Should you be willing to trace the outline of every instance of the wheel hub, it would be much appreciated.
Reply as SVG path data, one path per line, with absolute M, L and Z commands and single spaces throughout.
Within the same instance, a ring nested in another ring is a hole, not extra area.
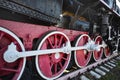
M 55 53 L 55 59 L 59 59 L 60 57 L 60 53 Z
M 85 49 L 84 52 L 85 56 L 87 53 L 87 51 Z
M 61 61 L 62 54 L 58 53 L 54 53 L 56 54 L 52 54 L 51 59 L 51 60 L 53 63 L 57 63 Z

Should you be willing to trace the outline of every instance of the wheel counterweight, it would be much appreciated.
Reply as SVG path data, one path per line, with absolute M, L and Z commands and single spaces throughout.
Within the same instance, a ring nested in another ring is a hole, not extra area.
M 8 46 L 9 45 L 13 42 L 15 44 L 18 51 L 25 51 L 24 47 L 21 41 L 20 40 L 15 34 L 8 30 L 2 27 L 0 27 L 0 79 L 5 80 L 9 80 L 7 79 L 12 80 L 19 80 L 22 75 L 24 68 L 25 68 L 26 58 L 21 58 L 16 61 L 12 63 L 8 63 L 4 61 L 3 56 L 5 51 L 7 50 Z
M 91 57 L 91 52 L 89 52 L 86 50 L 77 50 L 75 51 L 74 52 L 74 56 L 76 65 L 81 68 L 86 66 L 89 62 Z M 82 34 L 84 35 L 80 35 L 76 40 L 75 43 L 75 47 L 80 46 L 84 46 L 90 39 L 90 37 L 86 34 Z
M 103 52 L 103 48 L 101 46 L 100 51 L 95 51 L 97 50 L 93 51 L 93 57 L 95 61 L 99 61 L 102 57 Z M 102 37 L 101 36 L 97 36 L 95 39 L 95 44 L 102 45 Z
M 59 53 L 55 53 L 46 55 L 36 56 L 35 60 L 35 64 L 38 72 L 40 76 L 41 76 L 45 79 L 54 79 L 60 76 L 64 71 L 67 67 L 70 60 L 71 54 L 67 54 L 60 52 Z M 58 31 L 53 31 L 51 32 L 46 33 L 48 34 L 43 35 L 43 37 L 39 39 L 36 45 L 37 46 L 37 50 L 51 49 L 60 48 L 64 45 L 67 43 L 65 42 L 69 42 L 69 40 L 67 36 L 63 33 Z

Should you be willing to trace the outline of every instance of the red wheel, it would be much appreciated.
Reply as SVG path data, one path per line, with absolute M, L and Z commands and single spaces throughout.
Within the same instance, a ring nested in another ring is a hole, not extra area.
M 111 53 L 110 52 L 110 48 L 108 46 L 104 48 L 104 53 L 105 57 L 109 57 Z
M 39 74 L 40 75 L 45 79 L 54 79 L 60 76 L 64 71 L 67 67 L 70 60 L 71 54 L 67 54 L 63 53 L 59 52 L 61 53 L 55 53 L 46 55 L 36 56 L 36 57 L 35 61 L 37 70 Z M 63 33 L 58 31 L 55 31 L 48 33 L 42 37 L 39 41 L 38 39 L 37 45 L 37 47 L 38 45 L 37 50 L 43 49 L 42 50 L 46 49 L 50 49 L 61 48 L 63 45 L 64 44 L 67 42 L 69 42 L 69 40 L 67 36 Z
M 12 41 L 16 46 L 18 51 L 25 51 L 24 47 L 22 43 L 17 36 L 10 31 L 4 28 L 0 27 L 0 80 L 19 80 L 22 75 L 23 71 L 25 67 L 26 58 L 25 60 L 25 58 L 19 59 L 17 61 L 10 63 L 5 62 L 3 58 L 3 55 L 6 50 L 7 50 L 9 44 L 10 45 Z
M 93 51 L 93 57 L 95 61 L 99 61 L 102 57 L 103 52 L 103 48 L 101 46 L 100 51 Z M 95 39 L 95 44 L 101 45 L 102 43 L 102 37 L 101 36 L 97 36 Z
M 87 51 L 87 50 L 78 50 L 74 51 L 74 56 L 76 65 L 81 68 L 86 66 L 89 62 L 92 54 L 90 54 L 92 53 Z M 86 34 L 84 34 L 80 36 L 76 39 L 75 46 L 75 47 L 80 46 L 84 46 L 90 39 L 90 37 Z

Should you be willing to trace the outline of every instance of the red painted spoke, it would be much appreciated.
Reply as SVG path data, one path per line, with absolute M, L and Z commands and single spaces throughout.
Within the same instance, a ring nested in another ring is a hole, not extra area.
M 52 60 L 50 60 L 50 67 L 52 70 L 53 64 L 54 64 Z
M 7 51 L 7 47 L 9 46 L 7 46 L 3 47 L 1 50 L 0 48 L 0 53 L 3 53 L 6 49 Z
M 95 57 L 98 58 L 99 56 L 99 52 L 95 51 Z
M 98 51 L 97 56 L 98 58 L 100 54 L 100 53 Z
M 4 35 L 4 33 L 1 33 L 0 36 L 0 41 Z
M 54 72 L 57 73 L 57 64 L 54 64 Z
M 60 47 L 62 43 L 63 39 L 63 35 L 62 37 L 61 35 L 58 46 Z
M 55 34 L 54 37 L 54 46 L 57 47 L 57 34 Z
M 54 47 L 51 40 L 49 39 L 51 38 L 47 38 L 48 41 L 51 47 L 54 48 Z
M 80 42 L 81 42 L 84 46 L 86 42 L 86 37 L 84 35 Z
M 84 42 L 85 45 L 88 41 L 88 37 L 85 36 L 83 40 Z
M 16 45 L 19 43 L 16 41 L 12 42 Z
M 67 59 L 63 57 L 61 58 L 66 61 L 67 61 Z
M 110 53 L 108 46 L 107 48 L 106 46 L 105 51 L 106 56 L 108 56 Z
M 7 49 L 7 46 L 1 49 L 0 50 L 0 58 L 1 64 L 0 62 L 0 67 L 4 66 L 5 62 L 6 63 L 3 58 L 2 58 L 4 53 Z
M 62 68 L 63 67 L 61 62 L 59 62 L 60 67 Z
M 86 55 L 85 53 L 85 59 L 87 59 L 89 54 L 88 51 Z
M 85 39 L 81 38 L 78 45 L 80 46 L 84 45 L 84 40 Z
M 19 70 L 12 69 L 6 68 L 1 68 L 1 70 L 12 72 L 19 72 Z

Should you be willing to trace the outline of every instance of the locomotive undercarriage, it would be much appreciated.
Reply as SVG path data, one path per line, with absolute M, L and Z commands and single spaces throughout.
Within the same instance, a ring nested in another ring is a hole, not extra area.
M 94 55 L 98 55 L 99 56 L 94 57 L 96 61 L 100 60 L 102 57 L 103 49 L 101 48 L 100 50 L 100 47 L 107 47 L 105 46 L 107 45 L 103 44 L 102 39 L 99 35 L 96 39 L 94 44 L 94 42 L 93 42 L 87 34 L 88 34 L 87 32 L 83 32 L 71 30 L 66 30 L 59 28 L 53 27 L 49 27 L 36 25 L 28 24 L 16 22 L 3 20 L 0 20 L 0 22 L 1 26 L 2 26 L 6 26 L 3 28 L 1 27 L 1 38 L 2 43 L 1 43 L 2 46 L 6 46 L 5 48 L 1 48 L 2 53 L 3 57 L 2 60 L 6 65 L 11 63 L 18 62 L 25 58 L 25 57 L 32 56 L 36 56 L 36 61 L 35 61 L 38 72 L 39 73 L 44 76 L 43 73 L 46 68 L 48 68 L 48 66 L 45 67 L 44 65 L 48 65 L 53 68 L 55 68 L 55 71 L 54 69 L 49 72 L 52 72 L 52 77 L 57 74 L 60 70 L 63 74 L 63 72 L 66 68 L 70 59 L 71 51 L 75 51 L 75 61 L 76 61 L 78 66 L 81 67 L 83 67 L 87 65 L 90 60 L 91 55 L 92 53 L 90 52 L 94 51 Z M 7 67 L 1 64 L 3 68 L 1 68 L 2 71 L 6 70 L 7 71 L 16 74 L 18 73 L 16 68 L 14 68 L 16 65 L 12 67 L 7 66 Z M 44 56 L 46 55 L 46 60 L 48 59 L 47 56 L 52 60 L 51 63 L 48 63 L 48 62 L 49 60 L 40 65 L 38 61 L 41 54 L 44 55 Z M 15 56 L 16 57 L 19 58 L 19 46 L 23 48 L 23 53 L 20 53 L 20 54 L 24 55 L 20 57 L 20 58 L 14 61 L 10 61 L 13 60 Z M 75 46 L 76 46 L 75 48 L 74 46 L 70 47 L 72 41 L 73 42 L 76 37 L 78 36 L 81 35 L 78 39 Z M 45 75 L 48 76 L 43 78 L 47 79 L 50 79 L 51 76 L 49 74 L 45 73 Z M 45 36 L 48 41 L 47 43 L 44 42 L 46 41 L 42 35 L 45 35 L 47 32 L 47 35 Z M 34 50 L 32 49 L 36 47 L 37 51 L 29 53 L 29 51 Z M 21 74 L 24 67 L 26 60 L 26 59 L 22 61 L 24 61 L 24 64 L 21 70 L 20 69 Z M 82 61 L 85 61 L 85 63 L 83 63 L 79 61 L 79 57 L 83 57 L 84 58 L 80 60 Z M 109 52 L 105 52 L 106 57 L 107 57 L 111 54 Z M 42 73 L 40 69 L 41 67 L 39 66 L 44 66 L 43 72 Z M 40 51 L 38 51 L 40 48 L 40 46 L 44 47 L 43 48 L 42 52 Z M 41 41 L 40 42 L 38 38 L 41 38 L 41 37 L 43 38 L 42 43 L 40 43 Z M 65 69 L 62 69 L 59 70 L 60 67 L 63 67 Z M 15 36 L 15 32 L 18 37 L 19 35 L 19 38 Z M 9 42 L 6 44 L 2 44 L 3 43 L 7 42 L 5 41 Z M 14 53 L 11 55 L 9 55 L 9 53 Z M 5 73 L 1 72 L 2 75 L 3 73 L 3 76 L 6 72 Z M 36 40 L 37 39 L 37 42 L 32 42 Z M 83 54 L 79 55 L 79 53 L 80 52 Z M 57 64 L 56 68 L 54 67 L 55 65 L 56 64 Z M 29 29 L 29 31 L 25 31 L 28 29 Z M 44 54 L 41 53 L 44 52 L 46 53 Z M 9 32 L 9 30 L 11 31 L 13 32 Z M 46 44 L 42 45 L 43 43 L 44 43 Z M 52 31 L 54 32 L 48 32 L 51 31 Z M 17 25 L 17 26 L 15 25 L 16 23 Z M 23 28 L 26 27 L 26 29 Z M 50 37 L 48 36 L 49 34 L 50 36 Z M 20 40 L 21 38 L 22 42 Z M 60 42 L 57 41 L 60 40 Z M 57 76 L 53 77 L 56 78 L 56 77 Z M 52 30 L 57 30 L 55 31 Z M 32 30 L 32 35 L 31 33 Z M 64 35 L 66 34 L 67 36 Z M 24 34 L 23 32 L 24 30 Z M 78 48 L 77 46 L 79 46 Z M 106 50 L 105 48 L 104 50 Z M 7 52 L 8 50 L 8 54 Z M 18 50 L 18 54 L 17 52 Z M 25 53 L 27 52 L 27 54 Z M 54 66 L 52 66 L 53 64 Z M 43 28 L 44 27 L 44 30 Z M 42 32 L 41 30 L 42 29 Z M 6 42 L 3 42 L 4 41 Z M 37 46 L 38 44 L 38 47 Z M 45 51 L 46 49 L 46 52 Z M 48 50 L 50 51 L 47 51 Z M 99 52 L 99 55 L 98 54 Z M 8 58 L 5 58 L 6 57 Z M 19 69 L 19 66 L 18 67 Z M 65 68 L 64 67 L 65 65 Z
M 1 60 L 0 67 L 0 79 L 3 80 L 11 79 L 14 80 L 20 80 L 18 79 L 25 80 L 32 80 L 32 78 L 36 79 L 55 79 L 61 76 L 67 68 L 67 67 L 71 67 L 70 63 L 74 64 L 79 68 L 83 68 L 87 66 L 90 62 L 91 61 L 91 57 L 93 57 L 94 61 L 98 61 L 104 58 L 108 57 L 112 54 L 110 53 L 115 53 L 119 51 L 120 49 L 119 40 L 120 42 L 119 18 L 115 15 L 110 13 L 108 9 L 101 7 L 100 8 L 97 6 L 104 6 L 98 2 L 94 2 L 94 6 L 85 7 L 84 9 L 84 4 L 75 1 L 71 2 L 70 0 L 64 0 L 63 3 L 63 11 L 62 16 L 61 20 L 64 22 L 59 22 L 59 18 L 57 14 L 61 13 L 61 8 L 62 2 L 59 2 L 59 6 L 57 6 L 57 8 L 59 7 L 58 13 L 55 14 L 51 13 L 55 11 L 53 11 L 47 14 L 43 14 L 35 9 L 30 7 L 34 5 L 26 6 L 25 5 L 20 3 L 20 5 L 17 1 L 11 0 L 12 1 L 6 0 L 0 0 L 0 4 L 1 8 L 0 10 L 8 10 L 12 11 L 12 13 L 6 13 L 9 14 L 16 14 L 14 12 L 16 12 L 23 15 L 24 16 L 26 15 L 34 19 L 40 20 L 40 24 L 42 25 L 31 24 L 20 22 L 19 23 L 20 19 L 15 19 L 15 21 L 9 21 L 13 19 L 2 17 L 1 15 L 0 22 L 0 62 Z M 68 1 L 68 4 L 64 4 L 64 1 Z M 66 20 L 62 19 L 64 16 Z M 44 24 L 42 24 L 42 21 L 44 21 Z M 10 19 L 8 20 L 3 20 L 5 19 Z M 45 26 L 45 25 L 49 25 L 50 26 Z M 73 4 L 75 5 L 77 6 L 73 6 Z M 58 23 L 58 25 L 54 25 L 57 24 Z M 20 7 L 19 9 L 17 8 Z M 49 16 L 47 15 L 50 14 Z M 28 20 L 24 21 L 25 22 Z M 32 24 L 32 19 L 31 22 Z

